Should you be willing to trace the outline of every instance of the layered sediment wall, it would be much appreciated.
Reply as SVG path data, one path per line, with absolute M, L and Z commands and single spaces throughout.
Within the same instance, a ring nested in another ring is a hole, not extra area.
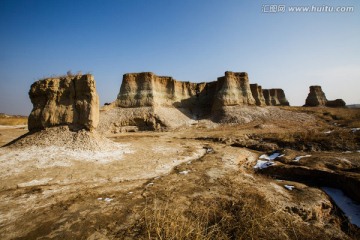
M 284 92 L 280 89 L 272 89 L 273 92 L 270 105 L 266 103 L 261 86 L 253 85 L 252 90 L 249 82 L 249 78 L 247 72 L 233 72 L 227 71 L 224 76 L 218 78 L 217 81 L 198 83 L 194 83 L 178 81 L 170 77 L 158 76 L 151 72 L 133 73 L 124 74 L 122 84 L 116 102 L 116 106 L 125 108 L 144 107 L 155 107 L 157 106 L 183 108 L 190 109 L 195 115 L 205 115 L 222 108 L 224 106 L 249 106 L 256 105 L 260 106 L 271 105 L 288 105 Z
M 251 91 L 254 98 L 257 106 L 266 106 L 265 97 L 264 99 L 263 91 L 261 86 L 257 84 L 250 84 Z
M 154 107 L 158 106 L 167 107 L 185 108 L 195 115 L 204 115 L 210 113 L 217 85 L 217 82 L 198 83 L 194 83 L 178 81 L 172 78 L 172 77 L 158 76 L 150 72 L 145 72 L 141 73 L 129 73 L 123 75 L 123 81 L 116 102 L 116 106 L 125 108 L 144 107 Z
M 99 120 L 99 98 L 96 89 L 94 77 L 89 74 L 86 75 L 70 76 L 55 78 L 49 78 L 38 81 L 32 84 L 29 92 L 29 96 L 33 105 L 33 108 L 28 119 L 28 127 L 30 131 L 43 129 L 61 125 L 67 125 L 74 129 L 83 129 L 92 130 L 97 127 Z
M 158 76 L 152 72 L 130 73 L 124 74 L 122 83 L 116 101 L 104 107 L 101 116 L 101 121 L 100 128 L 102 132 L 110 131 L 115 132 L 122 131 L 122 126 L 137 126 L 141 130 L 156 130 L 164 128 L 176 128 L 181 126 L 194 124 L 194 120 L 206 119 L 215 122 L 237 123 L 250 121 L 248 111 L 260 111 L 256 106 L 264 106 L 273 104 L 266 104 L 262 88 L 256 84 L 252 88 L 249 82 L 249 78 L 247 72 L 235 72 L 227 71 L 224 75 L 220 77 L 215 81 L 196 83 L 177 81 L 171 77 L 163 76 Z M 281 98 L 276 105 L 288 104 L 282 91 L 278 94 Z
M 251 105 L 255 105 L 255 100 L 252 94 L 250 87 L 249 81 L 248 74 L 244 72 L 234 72 L 226 71 L 225 76 L 217 78 L 216 87 L 216 91 L 213 106 L 213 111 L 224 106 L 236 106 Z
M 324 92 L 322 90 L 321 86 L 310 86 L 309 90 L 310 90 L 305 102 L 305 106 L 325 106 L 327 99 Z
M 265 99 L 265 102 L 267 106 L 288 106 L 290 105 L 287 99 L 286 100 L 285 92 L 282 90 L 284 89 L 276 88 L 274 89 L 263 89 L 263 95 Z

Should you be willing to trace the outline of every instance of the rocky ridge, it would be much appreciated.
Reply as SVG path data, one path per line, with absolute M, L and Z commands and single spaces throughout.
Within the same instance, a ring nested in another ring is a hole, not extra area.
M 223 77 L 219 77 L 217 81 L 197 83 L 182 82 L 166 76 L 158 76 L 151 72 L 133 73 L 124 74 L 122 84 L 117 98 L 115 102 L 115 106 L 126 108 L 141 107 L 160 106 L 182 108 L 186 108 L 201 115 L 212 113 L 210 109 L 215 110 L 224 106 L 251 106 L 256 105 L 260 106 L 271 105 L 289 105 L 284 92 L 282 89 L 270 89 L 271 101 L 266 105 L 263 93 L 262 88 L 256 84 L 250 85 L 247 72 L 235 72 L 227 71 Z

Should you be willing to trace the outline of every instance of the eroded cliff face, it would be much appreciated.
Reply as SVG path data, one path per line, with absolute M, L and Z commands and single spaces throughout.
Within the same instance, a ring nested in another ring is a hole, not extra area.
M 216 87 L 216 82 L 200 83 L 183 82 L 175 80 L 171 77 L 158 76 L 150 72 L 144 72 L 142 73 L 131 73 L 123 75 L 123 81 L 116 102 L 116 106 L 125 108 L 144 107 L 172 107 L 189 109 L 191 114 L 198 117 L 204 115 L 209 114 L 210 112 Z
M 181 102 L 182 99 L 187 99 L 196 95 L 196 84 L 185 82 L 179 82 L 170 77 L 157 76 L 150 72 L 144 72 L 142 73 L 131 73 L 123 75 L 123 80 L 116 104 L 121 107 L 140 107 L 161 105 L 166 106 L 172 106 L 174 102 Z
M 225 106 L 232 106 L 255 105 L 256 103 L 251 91 L 247 73 L 243 72 L 233 72 L 227 71 L 223 77 L 219 77 L 217 81 L 204 83 L 194 83 L 177 81 L 170 77 L 158 76 L 150 72 L 136 73 L 131 73 L 123 75 L 123 81 L 116 102 L 116 106 L 128 108 L 141 107 L 157 107 L 155 106 L 184 108 L 189 109 L 191 113 L 198 117 L 204 116 Z M 260 101 L 264 101 L 260 96 Z
M 309 91 L 310 89 L 310 91 L 305 102 L 305 106 L 315 107 L 319 106 L 334 107 L 345 107 L 346 105 L 345 101 L 342 99 L 331 100 L 327 100 L 327 99 L 324 92 L 322 90 L 321 86 L 310 86 Z
M 286 98 L 284 90 L 282 89 L 276 88 L 278 89 L 271 89 L 270 91 L 270 95 L 272 95 L 272 90 L 274 93 L 274 97 L 276 97 L 278 99 L 280 107 L 281 106 L 289 106 L 289 103 L 287 99 Z
M 75 130 L 82 129 L 92 130 L 97 127 L 99 120 L 99 99 L 96 90 L 95 81 L 93 76 L 89 74 L 88 75 L 43 79 L 32 84 L 29 92 L 29 96 L 33 105 L 33 109 L 28 118 L 28 125 L 29 131 L 44 129 L 50 127 L 62 125 L 67 125 Z
M 249 111 L 257 111 L 260 109 L 255 106 L 278 105 L 288 105 L 284 92 L 280 89 L 276 89 L 273 97 L 273 104 L 267 104 L 263 94 L 262 88 L 255 83 L 251 89 L 247 72 L 233 72 L 227 71 L 223 76 L 218 78 L 217 81 L 198 83 L 182 82 L 169 77 L 158 76 L 151 72 L 133 73 L 124 74 L 122 84 L 116 101 L 102 109 L 108 113 L 102 114 L 105 123 L 100 126 L 103 132 L 109 129 L 115 129 L 114 132 L 118 131 L 123 126 L 139 126 L 139 129 L 161 129 L 164 127 L 178 127 L 180 122 L 184 124 L 190 124 L 194 120 L 207 119 L 213 122 L 245 122 L 249 119 L 246 113 Z M 120 113 L 123 117 L 117 117 Z M 239 117 L 234 115 L 242 115 Z
M 326 104 L 327 107 L 334 107 L 336 108 L 341 107 L 345 107 L 346 105 L 345 101 L 342 99 L 337 99 L 335 100 L 328 100 Z
M 251 91 L 254 98 L 257 106 L 266 106 L 265 97 L 264 99 L 263 91 L 261 86 L 257 84 L 250 84 Z
M 271 106 L 289 106 L 289 104 L 288 99 L 287 101 L 284 91 L 281 89 L 278 88 L 274 89 L 263 89 L 263 93 L 265 100 L 266 105 Z
M 251 92 L 248 76 L 248 74 L 244 72 L 234 72 L 226 71 L 224 77 L 218 78 L 217 83 L 215 96 L 213 106 L 213 111 L 224 106 L 234 106 L 251 105 L 255 105 L 255 100 Z
M 305 106 L 325 106 L 327 102 L 327 99 L 324 92 L 322 90 L 321 86 L 310 86 L 310 91 L 305 102 Z

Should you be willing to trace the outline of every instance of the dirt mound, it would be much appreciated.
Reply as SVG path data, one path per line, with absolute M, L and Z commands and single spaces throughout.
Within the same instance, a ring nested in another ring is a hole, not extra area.
M 184 108 L 164 107 L 149 107 L 127 108 L 122 108 L 118 107 L 108 108 L 100 113 L 100 123 L 97 130 L 101 133 L 116 133 L 123 132 L 122 129 L 126 126 L 136 126 L 138 130 L 167 130 L 187 127 L 204 123 L 204 128 L 212 128 L 219 124 L 243 124 L 258 121 L 263 121 L 271 119 L 277 121 L 295 123 L 300 126 L 304 123 L 309 123 L 311 124 L 315 122 L 315 117 L 306 113 L 302 113 L 285 110 L 277 107 L 237 106 L 224 106 L 212 114 L 209 118 L 199 119 L 198 116 L 189 110 Z
M 285 110 L 275 107 L 265 107 L 245 106 L 241 107 L 233 106 L 227 106 L 222 109 L 222 111 L 219 111 L 214 115 L 213 120 L 220 123 L 233 123 L 242 124 L 251 122 L 257 120 L 263 120 L 270 119 L 282 121 L 288 121 L 294 123 L 316 122 L 313 116 L 303 113 L 298 113 Z
M 60 126 L 58 127 L 47 128 L 43 130 L 29 134 L 24 135 L 10 143 L 7 146 L 11 148 L 17 148 L 34 147 L 32 146 L 41 147 L 61 147 L 69 150 L 92 151 L 104 151 L 113 150 L 117 149 L 116 143 L 114 143 L 110 140 L 104 137 L 96 132 L 91 132 L 84 130 L 77 131 L 75 132 L 70 130 L 68 126 Z
M 164 128 L 168 128 L 170 129 L 177 128 L 183 126 L 189 126 L 196 121 L 192 119 L 196 117 L 189 110 L 180 108 L 168 107 L 146 107 L 126 108 L 114 107 L 100 112 L 100 123 L 97 130 L 101 133 L 116 133 L 121 132 L 121 129 L 125 126 L 136 126 L 140 130 L 160 130 Z

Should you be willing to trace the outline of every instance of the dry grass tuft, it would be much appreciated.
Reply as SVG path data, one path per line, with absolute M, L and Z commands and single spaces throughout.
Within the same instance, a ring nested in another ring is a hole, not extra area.
M 339 108 L 319 107 L 282 107 L 287 110 L 298 112 L 298 111 L 303 112 L 314 115 L 323 120 L 327 122 L 330 122 L 335 121 L 346 126 L 351 127 L 360 127 L 360 109 Z
M 323 231 L 316 227 L 300 223 L 295 223 L 294 218 L 284 211 L 280 209 L 275 210 L 271 208 L 263 195 L 251 190 L 246 190 L 236 198 L 214 198 L 196 197 L 192 199 L 192 203 L 188 206 L 179 206 L 176 201 L 172 202 L 168 200 L 164 201 L 158 199 L 154 199 L 148 202 L 139 219 L 135 225 L 128 229 L 128 233 L 131 232 L 136 239 L 161 239 L 182 240 L 186 239 L 205 240 L 216 239 L 220 240 L 237 239 L 319 239 L 323 237 Z

